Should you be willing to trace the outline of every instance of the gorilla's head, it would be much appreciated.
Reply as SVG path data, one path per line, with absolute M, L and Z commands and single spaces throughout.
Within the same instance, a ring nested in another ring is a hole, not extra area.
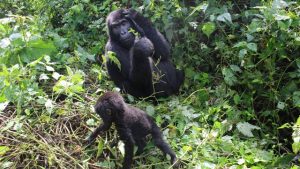
M 120 9 L 109 14 L 107 18 L 107 22 L 109 37 L 115 42 L 121 43 L 119 44 L 124 47 L 129 48 L 134 44 L 135 37 L 133 33 L 128 30 L 132 27 L 128 20 L 124 18 L 123 14 L 122 14 L 124 10 L 122 9 Z
M 119 113 L 123 112 L 125 107 L 125 103 L 122 96 L 119 93 L 115 92 L 106 92 L 99 98 L 94 108 L 95 108 L 96 113 L 102 117 L 104 119 L 110 121 L 114 119 Z

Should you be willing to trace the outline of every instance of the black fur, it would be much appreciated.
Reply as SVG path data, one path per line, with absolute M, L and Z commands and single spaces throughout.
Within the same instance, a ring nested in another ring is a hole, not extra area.
M 95 106 L 95 111 L 102 119 L 104 123 L 97 128 L 90 136 L 88 140 L 90 144 L 94 141 L 97 136 L 103 131 L 108 130 L 114 122 L 121 140 L 125 143 L 125 155 L 123 163 L 123 169 L 130 169 L 132 164 L 134 145 L 138 146 L 137 154 L 142 154 L 143 150 L 146 145 L 145 139 L 147 135 L 151 134 L 155 145 L 165 154 L 169 154 L 171 158 L 171 162 L 176 168 L 176 155 L 165 141 L 163 140 L 161 131 L 152 118 L 142 110 L 126 104 L 123 99 L 121 95 L 115 92 L 107 92 L 100 97 L 97 102 Z
M 170 46 L 162 34 L 155 28 L 153 26 L 151 22 L 133 9 L 125 10 L 124 8 L 116 11 L 111 12 L 107 18 L 107 24 L 109 35 L 109 39 L 106 45 L 106 52 L 111 51 L 115 53 L 121 65 L 121 71 L 114 62 L 108 60 L 107 65 L 109 75 L 116 85 L 123 91 L 127 92 L 132 95 L 138 97 L 146 97 L 154 94 L 156 97 L 167 96 L 177 93 L 184 79 L 184 75 L 183 71 L 177 70 L 174 66 L 170 59 Z M 131 32 L 129 30 L 130 28 L 135 29 L 141 36 L 141 38 L 137 37 Z M 130 27 L 125 25 L 129 23 Z

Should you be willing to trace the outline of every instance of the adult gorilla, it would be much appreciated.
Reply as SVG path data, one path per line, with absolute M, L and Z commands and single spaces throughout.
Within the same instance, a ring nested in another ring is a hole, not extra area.
M 151 22 L 136 11 L 132 9 L 127 10 L 125 9 L 120 9 L 110 13 L 107 18 L 107 28 L 108 26 L 109 39 L 106 45 L 106 56 L 110 50 L 115 53 L 117 58 L 120 62 L 121 68 L 119 69 L 116 63 L 108 59 L 107 63 L 108 72 L 111 78 L 120 89 L 136 97 L 146 97 L 153 94 L 157 97 L 162 97 L 177 93 L 184 79 L 184 75 L 183 71 L 177 70 L 170 60 L 170 47 L 168 43 L 161 33 L 156 29 L 153 26 Z M 136 36 L 131 30 L 131 28 L 138 32 L 142 36 L 140 37 Z

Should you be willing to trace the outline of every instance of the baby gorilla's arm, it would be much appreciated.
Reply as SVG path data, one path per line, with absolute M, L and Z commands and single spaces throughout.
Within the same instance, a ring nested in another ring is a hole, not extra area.
M 103 122 L 105 123 L 101 125 L 96 128 L 88 138 L 87 143 L 88 141 L 88 145 L 91 145 L 99 134 L 102 132 L 106 131 L 107 130 L 111 127 L 112 123 L 110 122 L 111 123 L 107 123 Z

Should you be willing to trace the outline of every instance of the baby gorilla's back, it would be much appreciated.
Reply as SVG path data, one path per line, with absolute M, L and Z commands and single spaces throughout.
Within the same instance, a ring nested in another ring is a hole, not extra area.
M 152 118 L 142 110 L 126 104 L 123 99 L 121 95 L 115 92 L 107 92 L 102 95 L 98 100 L 95 107 L 96 113 L 99 114 L 103 121 L 103 124 L 96 129 L 91 135 L 89 139 L 91 141 L 95 139 L 97 135 L 101 132 L 109 129 L 112 123 L 115 123 L 120 139 L 124 142 L 125 146 L 125 155 L 123 163 L 123 169 L 130 169 L 132 164 L 133 156 L 134 145 L 138 146 L 137 154 L 142 153 L 145 146 L 146 146 L 145 137 L 149 134 L 151 134 L 155 145 L 165 154 L 169 154 L 171 157 L 171 162 L 173 165 L 176 161 L 176 156 L 168 144 L 163 140 L 161 131 Z

